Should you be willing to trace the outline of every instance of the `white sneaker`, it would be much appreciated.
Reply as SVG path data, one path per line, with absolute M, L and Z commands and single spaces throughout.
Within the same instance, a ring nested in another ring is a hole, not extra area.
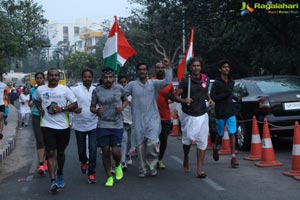
M 132 165 L 133 162 L 132 159 L 128 159 L 130 160 L 127 160 L 126 164 L 127 162 L 127 165 Z

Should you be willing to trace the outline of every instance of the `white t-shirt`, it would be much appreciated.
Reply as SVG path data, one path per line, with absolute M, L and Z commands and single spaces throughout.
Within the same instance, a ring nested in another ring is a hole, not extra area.
M 22 114 L 32 113 L 31 112 L 29 105 L 30 96 L 29 94 L 25 95 L 24 93 L 21 93 L 19 97 L 20 107 L 19 112 L 20 110 L 21 115 Z M 22 104 L 23 103 L 25 104 Z
M 2 82 L 0 82 L 0 105 L 4 105 L 4 93 L 6 88 L 6 84 Z
M 71 87 L 71 89 L 75 96 L 77 100 L 78 106 L 78 108 L 81 108 L 81 113 L 77 114 L 73 112 L 73 116 L 72 129 L 84 132 L 96 129 L 98 120 L 98 116 L 97 115 L 90 112 L 90 107 L 91 103 L 92 93 L 95 88 L 95 86 L 90 86 L 89 90 L 83 85 L 79 85 L 75 87 Z
M 46 127 L 56 129 L 64 129 L 69 128 L 69 117 L 67 112 L 61 112 L 54 114 L 49 114 L 48 112 L 48 108 L 46 108 L 52 104 L 56 104 L 61 107 L 65 107 L 68 103 L 73 103 L 77 101 L 76 97 L 75 96 L 69 88 L 63 85 L 58 85 L 54 88 L 49 88 L 48 85 L 42 85 L 37 88 L 36 95 L 36 100 L 37 100 L 42 102 L 42 106 L 46 114 L 42 117 L 41 122 L 41 127 Z

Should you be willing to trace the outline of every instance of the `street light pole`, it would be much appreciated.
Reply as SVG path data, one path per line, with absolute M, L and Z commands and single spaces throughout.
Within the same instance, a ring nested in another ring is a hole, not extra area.
M 59 60 L 59 50 L 56 50 L 56 65 L 57 69 L 60 69 Z

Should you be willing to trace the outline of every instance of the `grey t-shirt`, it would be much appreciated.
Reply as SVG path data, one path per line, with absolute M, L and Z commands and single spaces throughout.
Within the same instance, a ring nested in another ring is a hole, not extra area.
M 92 103 L 103 107 L 104 111 L 101 114 L 98 119 L 98 128 L 113 128 L 118 129 L 123 128 L 123 120 L 122 113 L 117 113 L 116 111 L 116 107 L 121 106 L 122 106 L 122 101 L 123 101 L 127 100 L 127 96 L 123 87 L 117 84 L 113 84 L 111 88 L 107 89 L 102 85 L 98 86 L 93 90 L 92 97 Z

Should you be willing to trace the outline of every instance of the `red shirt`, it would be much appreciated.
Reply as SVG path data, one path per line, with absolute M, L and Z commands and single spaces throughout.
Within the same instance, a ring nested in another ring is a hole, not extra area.
M 168 100 L 170 96 L 174 96 L 175 94 L 172 82 L 165 87 L 160 90 L 158 94 L 157 100 L 157 104 L 160 115 L 161 120 L 171 120 L 171 114 Z

